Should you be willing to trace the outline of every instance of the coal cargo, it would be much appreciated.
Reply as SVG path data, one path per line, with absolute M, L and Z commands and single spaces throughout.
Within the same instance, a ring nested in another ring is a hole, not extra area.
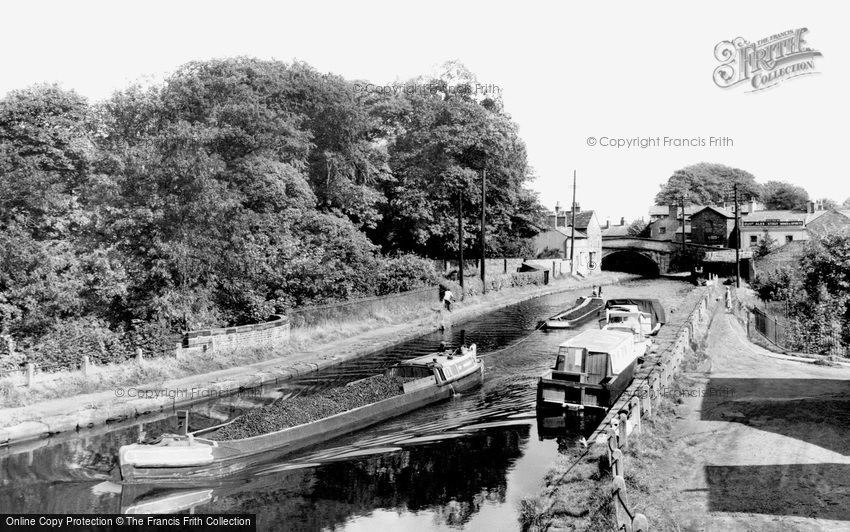
M 354 382 L 348 385 L 307 396 L 300 396 L 271 404 L 249 412 L 209 436 L 213 439 L 223 441 L 247 438 L 280 430 L 290 427 L 314 421 L 402 394 L 403 379 L 396 377 L 387 377 L 382 375 Z

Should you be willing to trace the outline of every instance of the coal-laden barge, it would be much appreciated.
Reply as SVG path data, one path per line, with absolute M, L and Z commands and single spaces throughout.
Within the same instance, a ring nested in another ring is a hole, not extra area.
M 262 427 L 264 418 L 273 418 L 275 409 L 285 408 L 291 400 L 274 403 L 251 412 L 230 422 L 185 434 L 166 434 L 154 442 L 125 445 L 118 450 L 121 479 L 128 483 L 189 483 L 202 479 L 223 477 L 260 462 L 271 453 L 276 457 L 355 431 L 451 397 L 456 393 L 474 389 L 483 382 L 483 363 L 477 356 L 477 347 L 473 344 L 453 351 L 446 350 L 401 362 L 387 369 L 383 375 L 361 380 L 335 390 L 337 403 L 325 398 L 316 410 L 330 412 L 320 417 L 260 434 L 243 437 L 252 428 L 244 420 L 259 420 Z M 357 405 L 357 398 L 365 395 L 372 398 L 376 389 L 389 396 L 364 405 Z M 350 409 L 333 412 L 336 403 Z M 349 400 L 344 396 L 349 392 L 354 395 Z

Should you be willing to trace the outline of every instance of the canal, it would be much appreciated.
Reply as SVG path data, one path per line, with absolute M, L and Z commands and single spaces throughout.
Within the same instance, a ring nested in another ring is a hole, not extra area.
M 234 478 L 181 489 L 145 486 L 121 486 L 115 458 L 118 446 L 176 429 L 173 416 L 145 419 L 145 423 L 103 428 L 56 443 L 48 441 L 26 449 L 7 448 L 0 457 L 0 513 L 39 512 L 67 513 L 136 512 L 256 513 L 259 530 L 373 530 L 380 527 L 390 530 L 516 530 L 521 499 L 535 494 L 558 452 L 574 447 L 581 436 L 590 434 L 599 420 L 588 418 L 536 418 L 534 401 L 536 379 L 551 365 L 558 345 L 581 330 L 598 327 L 593 321 L 576 330 L 537 331 L 538 321 L 570 305 L 582 293 L 565 292 L 521 302 L 441 333 L 435 333 L 269 388 L 196 405 L 191 416 L 192 430 L 233 418 L 248 409 L 296 395 L 307 394 L 379 373 L 394 362 L 434 351 L 441 341 L 457 345 L 461 335 L 478 346 L 485 363 L 485 382 L 480 389 L 295 454 L 266 460 L 252 465 Z M 604 297 L 656 297 L 667 307 L 675 306 L 692 287 L 677 280 L 647 279 L 605 288 Z

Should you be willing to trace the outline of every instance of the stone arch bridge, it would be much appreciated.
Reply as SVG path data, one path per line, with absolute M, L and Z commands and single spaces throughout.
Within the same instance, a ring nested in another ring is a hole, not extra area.
M 647 274 L 670 273 L 670 263 L 673 253 L 682 247 L 681 243 L 636 237 L 617 237 L 602 237 L 602 252 L 601 257 L 603 270 L 631 271 Z M 705 245 L 686 243 L 687 249 L 698 249 L 716 251 L 724 249 Z

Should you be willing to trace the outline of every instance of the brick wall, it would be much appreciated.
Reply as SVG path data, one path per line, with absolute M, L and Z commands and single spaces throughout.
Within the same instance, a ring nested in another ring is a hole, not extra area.
M 290 320 L 284 316 L 276 316 L 277 319 L 268 322 L 241 326 L 190 331 L 183 335 L 182 343 L 177 346 L 176 351 L 177 356 L 184 356 L 196 352 L 202 352 L 213 349 L 220 350 L 261 347 L 265 346 L 274 347 L 282 346 L 288 344 L 290 333 Z

